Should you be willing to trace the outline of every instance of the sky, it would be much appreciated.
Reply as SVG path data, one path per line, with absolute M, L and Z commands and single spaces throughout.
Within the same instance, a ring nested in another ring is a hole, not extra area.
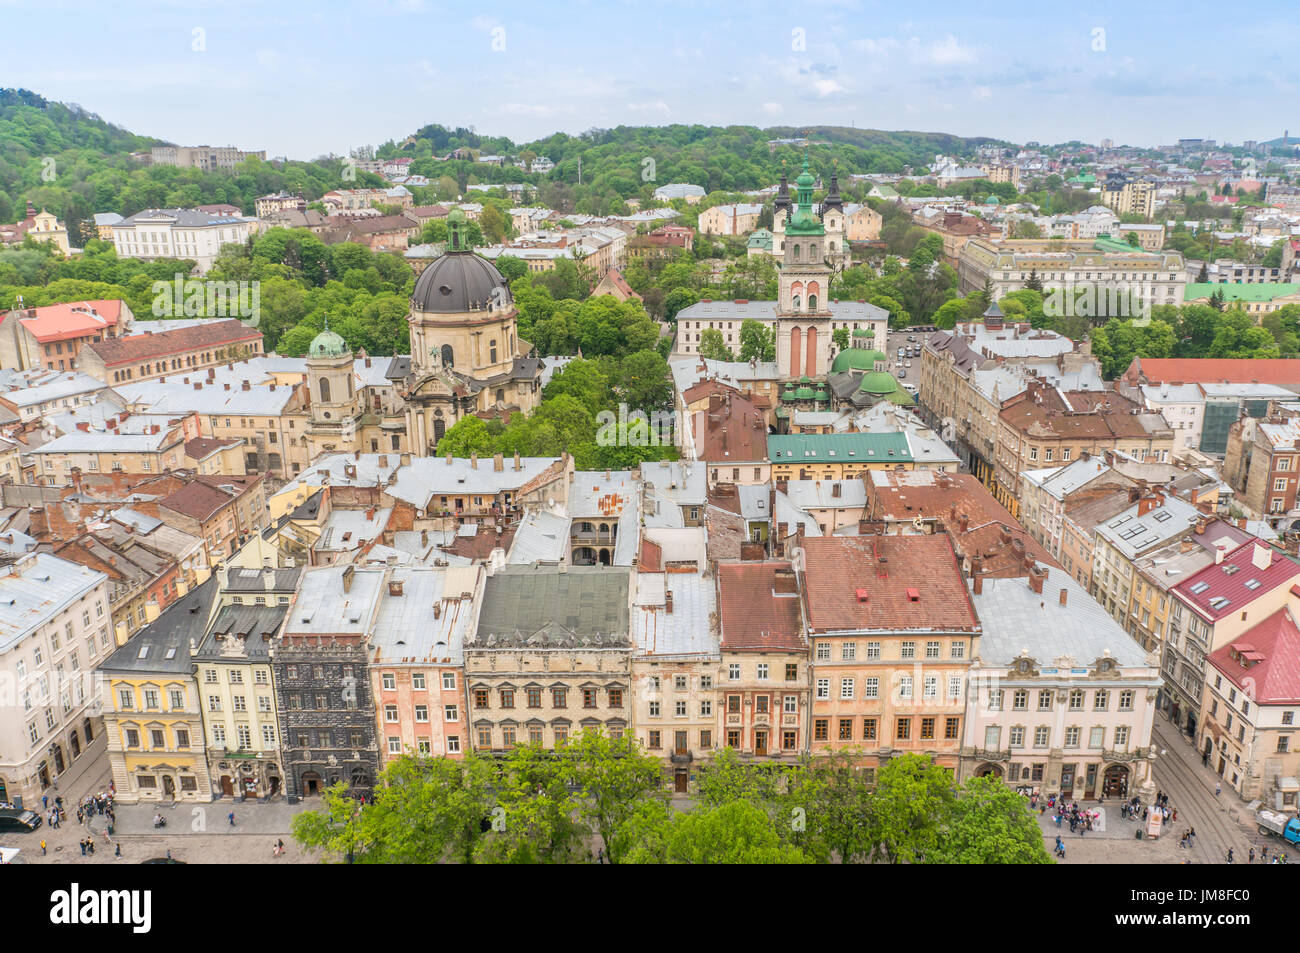
M 791 3 L 637 0 L 443 3 L 438 0 L 236 0 L 0 1 L 0 86 L 25 87 L 53 100 L 75 103 L 137 133 L 188 145 L 234 145 L 300 160 L 400 138 L 431 122 L 525 142 L 560 131 L 576 134 L 593 127 L 682 123 L 771 126 L 839 125 L 1052 143 L 1076 139 L 1153 146 L 1192 136 L 1232 142 L 1281 136 L 1300 85 L 1295 6 L 1264 0 L 1242 10 L 1190 0 L 1174 8 L 1144 0 L 1079 4 L 813 0 Z

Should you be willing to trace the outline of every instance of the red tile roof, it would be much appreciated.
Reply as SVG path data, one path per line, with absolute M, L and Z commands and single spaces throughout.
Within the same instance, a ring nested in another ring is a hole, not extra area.
M 718 565 L 719 613 L 721 647 L 724 651 L 745 650 L 806 651 L 807 645 L 803 637 L 798 592 L 776 593 L 777 573 L 792 571 L 791 562 L 768 562 L 724 563 Z
M 765 416 L 754 403 L 729 386 L 708 382 L 716 386 L 709 393 L 709 403 L 707 409 L 692 411 L 690 423 L 698 457 L 713 466 L 724 466 L 728 464 L 766 460 L 768 430 Z M 699 391 L 703 383 L 686 392 L 694 395 L 687 400 L 696 400 L 703 396 Z
M 1266 543 L 1253 538 L 1225 555 L 1221 564 L 1208 566 L 1173 588 L 1175 594 L 1205 618 L 1213 621 L 1244 608 L 1256 599 L 1300 577 L 1300 565 Z M 1268 561 L 1266 565 L 1256 565 L 1256 558 L 1261 562 Z
M 1161 383 L 1169 382 L 1196 383 L 1249 383 L 1256 382 L 1275 385 L 1295 390 L 1300 388 L 1300 359 L 1161 359 L 1140 357 L 1135 359 L 1123 376 L 1132 382 Z
M 41 343 L 74 339 L 101 333 L 118 325 L 123 301 L 103 299 L 64 303 L 35 308 L 22 312 L 31 316 L 18 318 L 21 325 Z
M 99 355 L 106 367 L 139 362 L 210 347 L 221 347 L 252 341 L 261 341 L 263 334 L 235 319 L 229 319 L 149 334 L 143 333 L 121 338 L 102 340 L 85 346 Z M 135 326 L 138 331 L 147 329 L 147 321 Z
M 1209 662 L 1238 687 L 1248 693 L 1257 705 L 1300 703 L 1300 631 L 1289 608 L 1283 608 L 1245 632 L 1233 641 L 1210 654 Z
M 925 536 L 872 536 L 811 538 L 804 541 L 806 564 L 804 583 L 811 630 L 962 631 L 978 630 L 980 624 L 959 569 L 950 536 L 944 534 Z M 866 600 L 859 599 L 859 590 L 865 590 Z M 908 591 L 915 591 L 919 598 L 913 599 Z

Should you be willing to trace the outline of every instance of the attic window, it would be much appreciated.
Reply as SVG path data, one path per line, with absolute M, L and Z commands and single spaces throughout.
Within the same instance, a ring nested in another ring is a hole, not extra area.
M 1209 587 L 1208 583 L 1201 581 L 1189 586 L 1189 591 L 1194 594 L 1200 594 L 1207 590 Z
M 855 588 L 855 594 L 856 598 L 859 603 L 867 603 L 869 600 L 868 591 L 864 588 Z
M 1219 610 L 1225 608 L 1230 604 L 1230 600 L 1222 596 L 1216 596 L 1210 600 L 1209 604 L 1212 609 Z
M 1223 566 L 1223 571 L 1225 575 L 1232 575 L 1239 571 L 1239 567 L 1234 563 L 1230 563 Z
M 170 660 L 176 658 L 176 651 L 177 651 L 175 647 L 169 647 L 165 654 L 165 659 Z
M 148 652 L 150 646 L 146 644 L 141 646 L 137 656 L 138 659 L 143 659 L 147 658 Z
M 1261 584 L 1257 578 L 1251 578 L 1244 583 L 1245 587 L 1252 590 L 1260 588 Z
M 1155 514 L 1153 518 L 1157 522 L 1163 522 L 1171 518 L 1171 514 L 1170 513 L 1162 511 Z
M 910 602 L 919 602 L 920 597 L 918 589 L 909 587 L 906 590 L 907 597 Z

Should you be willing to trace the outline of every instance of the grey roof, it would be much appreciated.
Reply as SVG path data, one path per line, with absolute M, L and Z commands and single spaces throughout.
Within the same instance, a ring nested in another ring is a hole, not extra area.
M 698 573 L 638 573 L 637 590 L 632 616 L 632 635 L 638 655 L 666 656 L 695 655 L 719 656 L 719 636 L 716 623 L 716 591 L 712 577 Z M 670 590 L 673 596 L 672 612 L 667 610 L 666 595 Z
M 292 592 L 297 589 L 298 581 L 303 571 L 300 567 L 288 568 L 261 569 L 251 568 L 230 568 L 224 585 L 226 590 L 232 592 Z M 267 588 L 266 581 L 268 572 L 272 581 L 270 590 Z
M 507 561 L 511 564 L 528 565 L 537 562 L 565 563 L 569 548 L 571 518 L 544 510 L 530 510 L 519 523 Z
M 210 608 L 217 591 L 215 579 L 210 578 L 175 602 L 106 659 L 99 667 L 101 671 L 129 673 L 168 673 L 192 675 L 190 639 L 199 640 L 205 629 Z
M 1140 501 L 1097 527 L 1096 532 L 1129 559 L 1177 536 L 1193 527 L 1201 515 L 1199 510 L 1184 500 L 1174 497 L 1165 498 L 1163 505 L 1153 507 L 1141 516 L 1138 510 L 1145 504 Z
M 680 505 L 704 505 L 707 494 L 706 465 L 675 461 L 642 462 L 641 469 L 642 480 L 653 485 L 657 494 Z
M 788 482 L 786 494 L 790 502 L 795 506 L 805 510 L 822 509 L 865 508 L 867 500 L 865 483 L 860 479 L 847 480 L 793 480 Z M 839 486 L 839 496 L 834 495 L 835 486 Z
M 766 521 L 771 519 L 770 491 L 768 485 L 764 484 L 742 484 L 737 487 L 737 493 L 741 516 L 747 520 L 754 521 Z
M 170 209 L 147 209 L 132 215 L 115 224 L 119 227 L 133 227 L 139 224 L 148 224 L 161 221 L 170 222 L 173 226 L 183 228 L 197 228 L 227 224 L 235 224 L 251 220 L 240 216 L 205 212 L 195 209 L 168 208 Z
M 382 569 L 357 569 L 351 566 L 332 566 L 310 569 L 303 573 L 299 593 L 286 620 L 284 631 L 287 635 L 312 634 L 363 635 L 371 629 L 378 603 L 384 576 Z M 351 586 L 345 590 L 345 574 L 351 574 Z
M 775 321 L 777 316 L 777 302 L 773 300 L 727 301 L 700 301 L 678 312 L 678 320 L 735 320 L 754 319 L 762 321 Z M 887 310 L 863 301 L 829 300 L 822 302 L 823 308 L 830 311 L 833 319 L 838 321 L 855 320 L 887 321 L 889 314 Z
M 499 307 L 512 307 L 512 301 L 507 283 L 497 268 L 484 258 L 471 252 L 449 252 L 435 260 L 422 271 L 416 282 L 412 295 L 412 308 L 427 313 L 464 313 L 473 310 L 487 311 L 489 304 Z
M 75 599 L 88 592 L 108 578 L 106 574 L 43 552 L 36 552 L 21 557 L 13 563 L 0 567 L 0 651 L 7 650 L 35 628 L 45 623 Z
M 220 609 L 193 655 L 194 660 L 216 660 L 233 657 L 223 652 L 223 645 L 227 639 L 239 639 L 243 656 L 250 660 L 269 660 L 269 644 L 279 630 L 289 606 L 282 605 L 227 605 Z
M 981 581 L 982 593 L 970 595 L 982 625 L 979 655 L 986 664 L 1007 665 L 1026 651 L 1042 666 L 1050 666 L 1059 659 L 1070 658 L 1080 665 L 1090 665 L 1107 653 L 1121 666 L 1146 666 L 1146 653 L 1103 608 L 1064 571 L 1039 564 L 1047 572 L 1042 593 L 1034 592 L 1026 578 L 986 578 Z M 1067 589 L 1067 605 L 1060 605 L 1060 589 Z
M 477 631 L 466 647 L 479 648 L 549 648 L 572 647 L 595 648 L 629 648 L 629 604 L 630 570 L 618 567 L 546 568 L 504 567 L 487 579 Z
M 425 661 L 446 660 L 447 664 L 462 665 L 464 639 L 472 631 L 482 566 L 447 568 L 405 567 L 390 569 L 390 586 L 383 595 L 369 642 L 374 664 L 391 664 L 403 661 Z M 393 595 L 391 583 L 401 583 L 401 595 Z M 435 603 L 440 607 L 436 619 L 433 610 Z

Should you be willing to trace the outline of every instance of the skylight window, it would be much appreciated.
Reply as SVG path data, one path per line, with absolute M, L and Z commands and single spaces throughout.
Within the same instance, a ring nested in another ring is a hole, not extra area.
M 1189 591 L 1194 594 L 1200 594 L 1207 590 L 1209 587 L 1208 583 L 1201 581 L 1189 586 Z
M 1219 610 L 1225 608 L 1231 601 L 1225 597 L 1217 596 L 1210 600 L 1209 604 L 1212 609 Z
M 1257 578 L 1251 578 L 1244 583 L 1245 587 L 1252 590 L 1260 588 L 1261 584 Z
M 1171 514 L 1167 512 L 1162 511 L 1155 514 L 1153 518 L 1157 522 L 1164 522 L 1171 518 Z
M 1223 566 L 1223 571 L 1225 575 L 1232 575 L 1239 571 L 1239 567 L 1235 563 L 1230 563 Z

